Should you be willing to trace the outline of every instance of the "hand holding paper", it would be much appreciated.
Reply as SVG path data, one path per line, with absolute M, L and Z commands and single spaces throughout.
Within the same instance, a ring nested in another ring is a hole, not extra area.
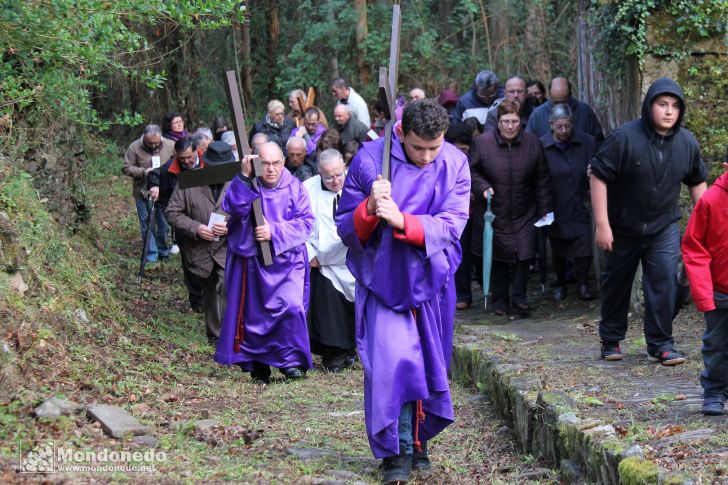
M 211 231 L 215 234 L 213 241 L 219 241 L 220 234 L 218 232 L 213 226 L 217 224 L 225 224 L 225 215 L 212 212 L 210 216 L 207 227 Z
M 550 225 L 554 222 L 554 214 L 553 212 L 549 212 L 535 223 L 534 226 L 537 227 L 542 227 Z

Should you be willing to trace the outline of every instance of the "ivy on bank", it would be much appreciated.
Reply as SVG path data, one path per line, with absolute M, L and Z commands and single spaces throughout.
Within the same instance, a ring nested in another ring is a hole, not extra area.
M 592 0 L 587 19 L 598 39 L 597 45 L 604 46 L 604 51 L 599 53 L 596 58 L 608 72 L 623 72 L 623 58 L 628 55 L 635 55 L 642 68 L 646 55 L 652 54 L 668 58 L 669 60 L 680 59 L 690 54 L 688 49 L 691 42 L 716 36 L 728 36 L 728 0 L 620 0 L 614 1 Z M 648 21 L 653 18 L 654 28 L 669 31 L 671 34 L 667 41 L 655 42 L 648 38 Z

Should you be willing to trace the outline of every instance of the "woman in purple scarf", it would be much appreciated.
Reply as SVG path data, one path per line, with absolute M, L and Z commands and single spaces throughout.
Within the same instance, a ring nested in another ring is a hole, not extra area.
M 176 142 L 180 139 L 188 136 L 183 117 L 181 113 L 175 111 L 167 112 L 162 119 L 162 127 L 163 137 Z

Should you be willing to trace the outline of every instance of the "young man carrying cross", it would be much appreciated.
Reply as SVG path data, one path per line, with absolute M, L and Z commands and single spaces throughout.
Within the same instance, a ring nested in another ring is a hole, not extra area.
M 391 146 L 391 183 L 381 177 L 385 138 L 365 143 L 353 160 L 347 176 L 336 218 L 339 236 L 348 247 L 347 265 L 356 279 L 356 341 L 365 374 L 365 411 L 367 432 L 374 457 L 383 458 L 384 483 L 407 482 L 412 469 L 430 468 L 426 443 L 454 420 L 447 376 L 450 361 L 455 303 L 454 273 L 461 260 L 460 236 L 468 219 L 470 175 L 466 156 L 443 139 L 449 122 L 447 112 L 433 100 L 419 100 L 408 104 L 403 113 L 401 125 L 396 126 Z

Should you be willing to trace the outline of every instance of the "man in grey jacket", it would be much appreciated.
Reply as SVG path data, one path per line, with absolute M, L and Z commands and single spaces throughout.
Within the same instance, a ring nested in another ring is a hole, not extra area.
M 229 183 L 180 189 L 179 185 L 175 188 L 165 213 L 169 222 L 177 231 L 177 237 L 183 240 L 183 262 L 190 273 L 202 283 L 204 312 L 208 341 L 214 344 L 219 337 L 222 320 L 225 308 L 224 274 L 226 262 L 227 244 L 226 236 L 228 231 L 226 221 L 211 223 L 211 217 L 213 213 L 228 217 L 221 208 Z M 205 167 L 234 161 L 232 150 L 225 142 L 218 141 L 210 144 L 202 157 Z

